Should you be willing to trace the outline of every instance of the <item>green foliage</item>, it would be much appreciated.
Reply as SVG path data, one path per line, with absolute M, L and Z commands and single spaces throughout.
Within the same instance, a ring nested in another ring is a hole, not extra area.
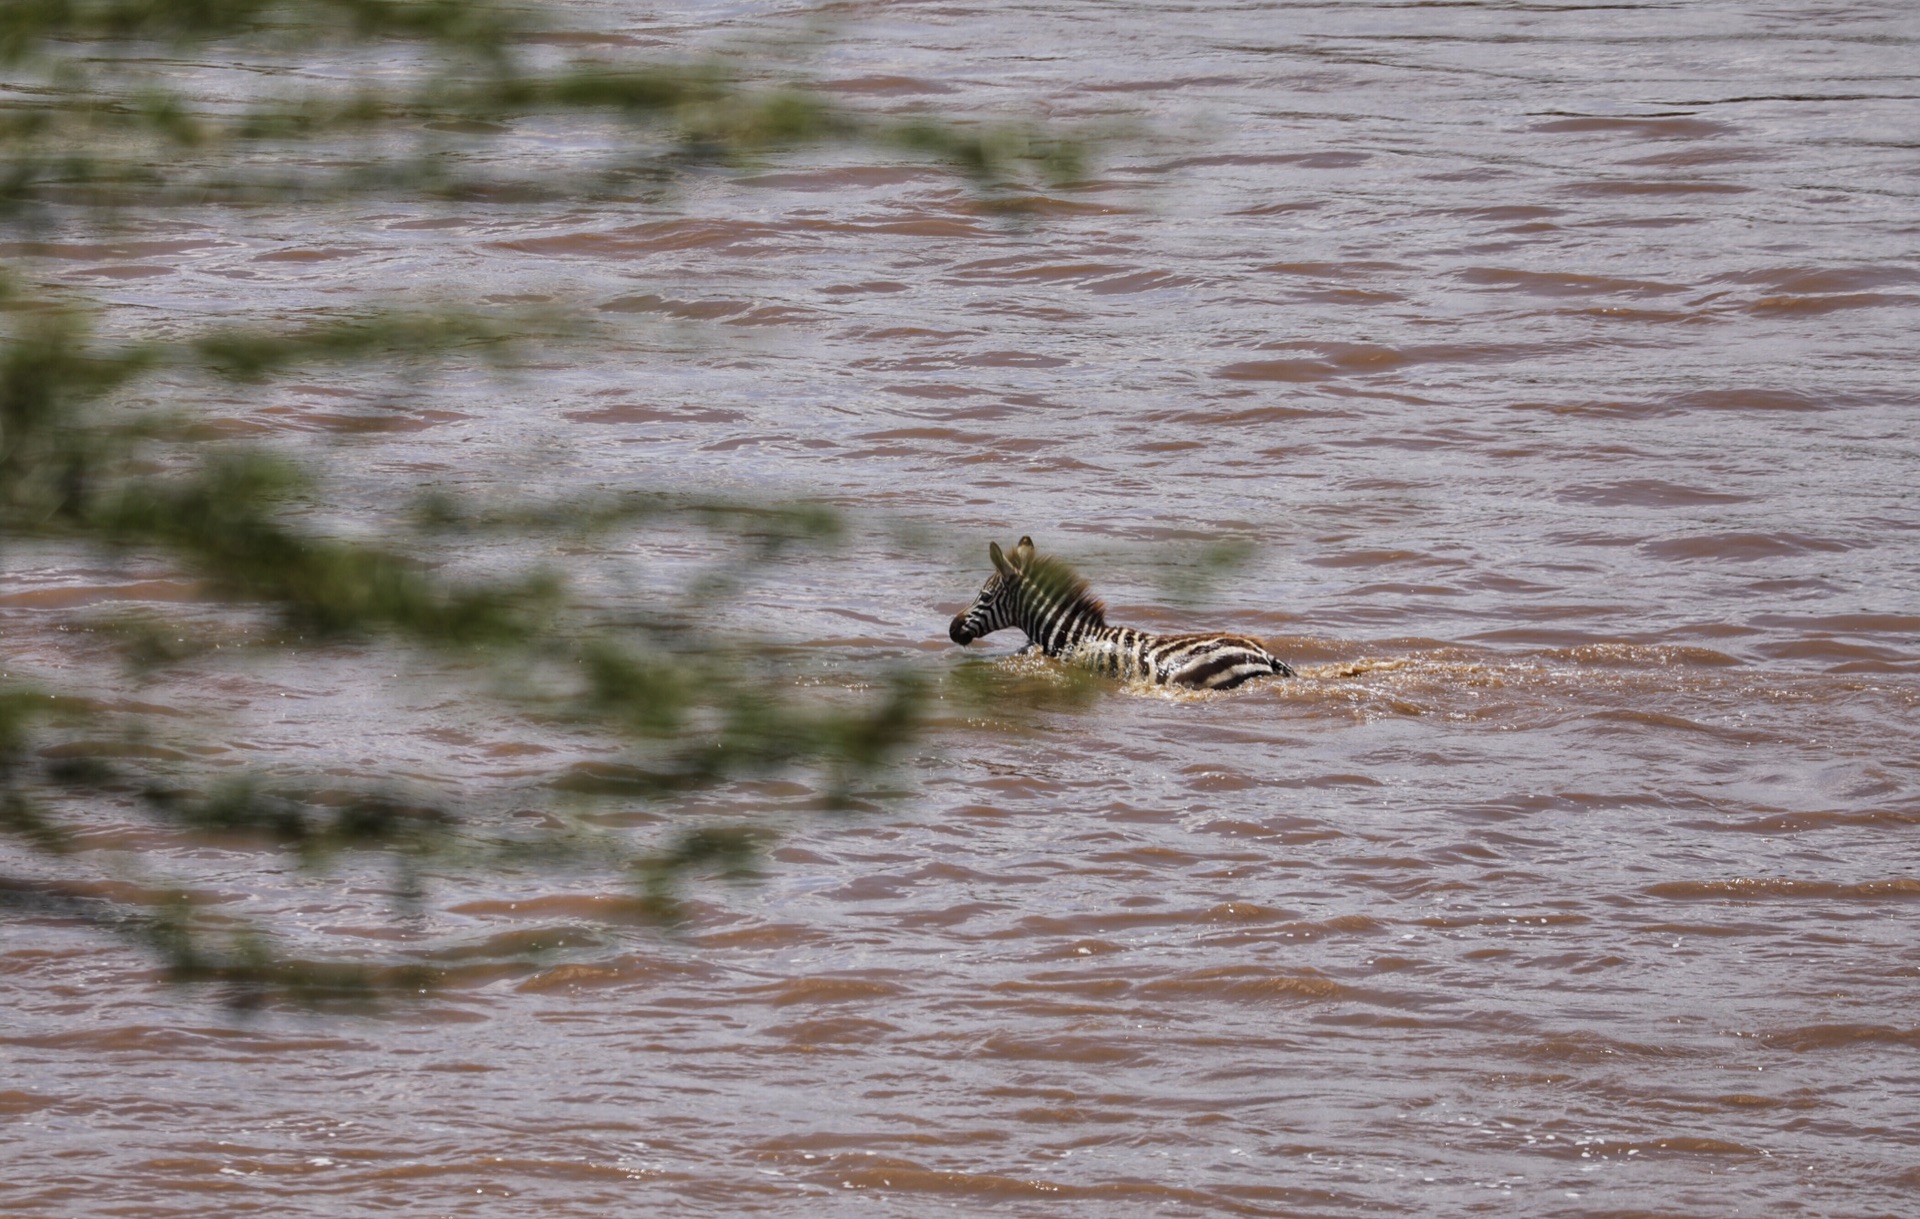
M 343 536 L 311 522 L 330 489 L 297 455 L 222 438 L 196 414 L 194 386 L 263 384 L 328 367 L 508 364 L 531 334 L 578 340 L 584 331 L 549 318 L 403 310 L 238 328 L 164 317 L 144 337 L 100 339 L 95 313 L 71 291 L 38 280 L 39 258 L 61 240 L 98 238 L 120 210 L 381 198 L 537 198 L 655 190 L 691 164 L 735 164 L 831 140 L 924 154 L 988 186 L 1077 172 L 1077 145 L 1036 131 L 857 114 L 794 82 L 753 79 L 738 62 L 638 63 L 583 59 L 534 67 L 523 50 L 542 17 L 528 8 L 462 0 L 13 0 L 0 7 L 0 63 L 10 79 L 0 112 L 0 270 L 0 571 L 27 547 L 164 571 L 196 589 L 192 613 L 152 610 L 87 626 L 120 649 L 131 681 L 150 679 L 221 646 L 190 618 L 217 609 L 243 652 L 300 662 L 329 640 L 390 650 L 398 667 L 427 659 L 500 714 L 545 717 L 623 744 L 625 760 L 556 776 L 549 788 L 565 800 L 647 805 L 670 815 L 685 797 L 744 777 L 809 768 L 832 804 L 846 805 L 926 724 L 933 692 L 909 673 L 875 674 L 865 698 L 808 691 L 754 643 L 703 628 L 701 608 L 731 595 L 754 568 L 834 544 L 841 522 L 818 506 L 715 502 L 639 490 L 547 503 L 482 503 L 435 495 L 396 505 L 378 536 Z M 423 900 L 425 868 L 535 861 L 610 869 L 645 916 L 672 921 L 683 876 L 748 869 L 767 830 L 705 825 L 678 827 L 661 846 L 583 830 L 563 817 L 549 834 L 516 833 L 423 796 L 399 777 L 214 773 L 179 739 L 168 745 L 136 709 L 0 677 L 0 833 L 19 868 L 0 878 L 0 912 L 79 919 L 161 958 L 171 980 L 220 983 L 237 1004 L 417 991 L 439 976 L 428 958 L 308 962 L 281 951 L 271 930 L 206 911 L 189 884 L 100 868 L 81 844 L 96 809 L 133 809 L 155 833 L 330 869 L 372 859 L 391 869 L 402 907 Z M 430 561 L 436 537 L 580 535 L 666 524 L 702 532 L 734 559 L 610 626 L 551 569 L 455 578 Z M 452 151 L 505 134 L 522 118 L 555 115 L 608 126 L 610 153 L 564 174 L 474 178 Z M 165 66 L 218 58 L 260 66 L 258 93 L 211 103 Z M 399 47 L 413 71 L 344 71 L 336 88 L 287 91 L 283 69 L 317 53 L 363 68 Z M 1006 710 L 1008 692 L 977 672 L 952 693 Z
M 454 198 L 548 198 L 651 190 L 691 164 L 736 164 L 777 151 L 831 141 L 889 146 L 930 156 L 991 185 L 1010 183 L 1032 170 L 1059 180 L 1079 173 L 1080 144 L 1029 126 L 961 126 L 929 118 L 898 119 L 849 111 L 795 83 L 751 79 L 730 61 L 625 63 L 584 57 L 553 67 L 534 67 L 525 52 L 538 15 L 531 9 L 464 0 L 12 0 L 0 9 L 0 60 L 22 100 L 0 106 L 0 216 L 45 223 L 50 209 L 78 203 L 103 208 L 348 197 L 391 192 Z M 497 137 L 517 121 L 546 114 L 606 124 L 609 155 L 561 174 L 471 176 L 449 152 L 464 141 Z M 154 45 L 205 50 L 211 44 L 260 68 L 263 81 L 325 53 L 345 78 L 338 86 L 273 89 L 214 105 L 177 85 L 142 52 Z M 414 50 L 420 70 L 397 81 L 368 50 L 396 44 Z M 281 155 L 290 140 L 304 145 L 296 169 Z M 366 151 L 378 139 L 389 141 L 371 164 Z

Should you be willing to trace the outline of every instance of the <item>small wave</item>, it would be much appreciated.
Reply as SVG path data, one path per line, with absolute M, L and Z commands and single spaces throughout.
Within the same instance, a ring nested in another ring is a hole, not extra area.
M 1675 900 L 1770 899 L 1865 901 L 1912 900 L 1920 897 L 1920 879 L 1900 877 L 1881 880 L 1850 882 L 1817 881 L 1777 877 L 1744 877 L 1718 880 L 1668 882 L 1649 886 L 1641 891 L 1648 896 Z

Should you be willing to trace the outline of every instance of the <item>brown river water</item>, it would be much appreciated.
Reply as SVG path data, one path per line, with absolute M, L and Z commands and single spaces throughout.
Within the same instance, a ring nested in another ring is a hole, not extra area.
M 208 994 L 159 986 L 151 962 L 76 926 L 0 924 L 0 1214 L 159 1215 L 1916 1215 L 1920 1196 L 1920 8 L 1895 0 L 1847 4 L 834 4 L 822 37 L 801 10 L 745 3 L 570 6 L 621 51 L 808 42 L 808 70 L 857 105 L 1131 127 L 1083 181 L 999 211 L 950 175 L 873 150 L 830 150 L 691 181 L 673 201 L 180 211 L 52 250 L 45 273 L 88 289 L 129 332 L 159 314 L 288 315 L 366 300 L 560 301 L 599 313 L 616 335 L 504 381 L 456 372 L 419 387 L 332 372 L 208 402 L 223 427 L 315 455 L 340 479 L 339 527 L 367 528 L 416 487 L 538 494 L 641 486 L 828 498 L 856 522 L 845 552 L 753 583 L 738 612 L 829 688 L 862 689 L 884 667 L 1026 666 L 1009 634 L 957 650 L 945 626 L 1021 532 L 1076 562 L 1122 623 L 1259 635 L 1303 675 L 1225 696 L 1175 698 L 1109 688 L 1018 733 L 953 712 L 853 814 L 825 815 L 805 777 L 728 788 L 671 817 L 770 818 L 784 833 L 752 884 L 697 883 L 680 932 L 599 918 L 616 904 L 605 876 L 442 876 L 428 926 L 391 922 L 383 872 L 268 876 L 246 851 L 166 851 L 102 809 L 98 853 L 138 854 L 241 913 L 280 918 L 320 954 L 420 938 L 453 970 L 446 989 L 375 1015 L 229 1014 Z M 189 597 L 161 574 L 13 553 L 0 579 L 0 665 L 168 712 L 216 716 L 222 762 L 401 774 L 538 817 L 557 769 L 601 755 L 538 724 L 494 721 L 373 652 L 341 648 L 316 670 L 197 661 L 134 691 L 76 622 L 100 608 Z M 664 531 L 587 544 L 564 561 L 613 605 L 625 581 L 671 581 L 702 562 L 698 536 Z M 593 153 L 596 137 L 548 124 L 472 154 L 531 163 Z M 605 805 L 609 832 L 656 833 L 669 815 Z M 542 935 L 569 947 L 531 965 L 510 950 Z M 1253 545 L 1235 567 L 1202 561 L 1225 542 Z M 219 97 L 227 65 L 185 64 Z

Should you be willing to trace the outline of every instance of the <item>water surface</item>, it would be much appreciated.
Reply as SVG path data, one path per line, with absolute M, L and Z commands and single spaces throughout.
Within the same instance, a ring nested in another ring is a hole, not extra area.
M 0 941 L 0 1208 L 11 1214 L 925 1214 L 938 1210 L 1101 1215 L 1902 1214 L 1919 1188 L 1920 912 L 1920 355 L 1920 20 L 1904 3 L 1689 5 L 843 4 L 810 69 L 852 103 L 1135 128 L 1082 182 L 1001 206 L 926 165 L 839 149 L 694 181 L 674 201 L 176 212 L 50 251 L 49 273 L 90 288 L 128 332 L 162 311 L 295 316 L 364 298 L 574 303 L 618 324 L 610 348 L 562 351 L 515 383 L 456 373 L 426 389 L 332 373 L 208 403 L 231 431 L 327 454 L 342 528 L 374 527 L 403 492 L 678 488 L 827 497 L 862 524 L 841 558 L 768 576 L 738 610 L 828 688 L 861 689 L 887 666 L 1011 665 L 1012 638 L 955 650 L 943 627 L 987 574 L 986 543 L 1027 534 L 1078 563 L 1122 623 L 1260 635 L 1303 676 L 1215 698 L 1109 691 L 1015 736 L 953 708 L 892 781 L 836 817 L 807 779 L 741 785 L 683 815 L 771 818 L 785 833 L 757 884 L 698 886 L 683 934 L 623 923 L 605 877 L 443 877 L 431 922 L 394 930 L 384 875 L 260 876 L 261 857 L 212 849 L 148 859 L 244 914 L 282 918 L 321 953 L 413 938 L 451 971 L 448 989 L 381 1018 L 233 1017 L 79 928 L 11 921 Z M 552 776 L 605 750 L 544 724 L 497 721 L 353 648 L 297 670 L 202 660 L 135 692 L 72 621 L 104 606 L 192 602 L 168 575 L 12 555 L 0 591 L 0 664 L 166 712 L 216 716 L 231 765 L 402 772 L 504 818 L 560 806 Z M 780 5 L 573 6 L 628 47 L 777 43 L 800 18 Z M 566 556 L 606 601 L 699 564 L 697 538 L 626 536 Z M 597 136 L 542 129 L 474 157 L 567 159 Z M 111 808 L 95 810 L 101 853 L 155 846 Z M 663 814 L 612 807 L 601 824 L 646 836 Z M 542 934 L 572 946 L 532 965 L 511 950 Z M 1252 559 L 1216 573 L 1209 546 L 1253 542 Z M 472 545 L 449 565 L 515 560 Z M 239 86 L 202 64 L 210 97 Z

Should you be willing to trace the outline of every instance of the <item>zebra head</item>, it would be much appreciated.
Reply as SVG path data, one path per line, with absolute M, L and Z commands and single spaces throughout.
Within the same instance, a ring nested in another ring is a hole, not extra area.
M 975 639 L 1018 623 L 1017 616 L 1023 572 L 1033 556 L 1034 546 L 1031 537 L 1022 537 L 1010 556 L 1002 551 L 998 543 L 990 543 L 989 554 L 996 571 L 986 582 L 972 605 L 953 619 L 950 628 L 950 639 L 963 646 Z

